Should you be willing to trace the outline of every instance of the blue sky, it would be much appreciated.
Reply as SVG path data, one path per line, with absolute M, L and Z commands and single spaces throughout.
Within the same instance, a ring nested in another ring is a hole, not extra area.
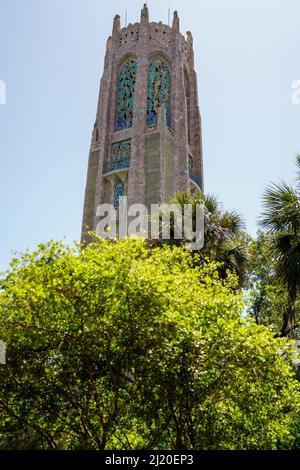
M 138 21 L 143 2 L 111 0 L 107 2 L 99 0 L 0 0 L 0 79 L 6 83 L 6 105 L 0 105 L 0 199 L 1 203 L 0 270 L 7 266 L 14 250 L 20 251 L 50 239 L 79 240 L 89 144 L 96 111 L 100 77 L 102 73 L 106 39 L 110 35 L 113 16 L 119 12 L 124 23 L 126 8 L 129 22 Z M 261 195 L 268 181 L 293 178 L 293 159 L 300 150 L 300 105 L 291 105 L 292 81 L 300 79 L 299 38 L 300 0 L 149 0 L 150 20 L 167 22 L 169 8 L 179 11 L 182 32 L 191 30 L 193 35 L 200 104 L 203 123 L 203 136 L 206 191 L 217 195 L 226 208 L 235 208 L 244 216 L 249 232 L 255 234 Z

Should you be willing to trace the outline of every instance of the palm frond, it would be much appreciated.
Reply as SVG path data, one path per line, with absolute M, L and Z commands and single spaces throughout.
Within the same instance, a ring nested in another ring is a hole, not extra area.
M 202 199 L 206 208 L 208 212 L 212 214 L 216 214 L 219 213 L 220 209 L 220 204 L 215 196 L 210 194 L 205 194 L 207 195 L 202 195 Z
M 171 201 L 171 204 L 178 204 L 183 208 L 185 204 L 193 204 L 194 200 L 191 194 L 186 191 L 181 191 L 174 196 Z
M 220 216 L 219 221 L 220 225 L 225 229 L 226 229 L 230 230 L 232 234 L 236 234 L 242 230 L 245 229 L 245 225 L 244 221 L 240 215 L 235 211 L 224 211 Z
M 300 228 L 300 206 L 296 190 L 283 181 L 281 184 L 271 184 L 266 190 L 263 196 L 263 211 L 258 223 L 266 229 L 272 232 L 282 232 L 291 230 L 295 233 L 299 232 Z
M 277 261 L 276 266 L 276 272 L 278 279 L 290 288 L 295 285 L 298 291 L 300 287 L 300 239 L 292 234 L 282 234 L 284 235 L 279 235 L 273 240 L 272 250 Z
M 300 155 L 297 155 L 295 159 L 295 163 L 297 168 L 296 169 L 296 185 L 298 193 L 299 193 L 300 189 Z
M 217 261 L 222 262 L 221 272 L 221 276 L 225 277 L 227 271 L 234 272 L 238 276 L 240 288 L 244 284 L 246 277 L 247 268 L 249 263 L 249 252 L 246 246 L 241 244 L 237 245 L 233 245 L 224 250 L 219 257 Z

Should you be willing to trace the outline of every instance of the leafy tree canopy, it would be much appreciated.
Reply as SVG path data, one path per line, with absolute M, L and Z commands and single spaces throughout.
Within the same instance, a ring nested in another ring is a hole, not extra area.
M 242 317 L 243 305 L 236 287 L 236 278 L 230 275 L 220 281 L 217 265 L 213 263 L 201 267 L 185 248 L 166 246 L 149 250 L 142 240 L 128 239 L 116 242 L 99 240 L 84 249 L 67 247 L 60 243 L 51 242 L 12 261 L 10 272 L 5 274 L 0 282 L 0 336 L 7 344 L 7 365 L 0 365 L 0 438 L 2 447 L 81 449 L 257 449 L 294 448 L 298 446 L 298 419 L 300 392 L 291 364 L 293 352 L 292 344 L 285 339 L 275 338 L 268 329 Z
M 277 279 L 285 289 L 287 296 L 287 300 L 285 310 L 283 314 L 283 322 L 281 328 L 281 336 L 293 335 L 295 331 L 300 328 L 297 322 L 297 301 L 299 296 L 300 276 L 300 166 L 300 156 L 296 157 L 296 181 L 294 187 L 284 182 L 279 184 L 271 183 L 267 188 L 263 196 L 263 211 L 260 218 L 260 224 L 269 233 L 270 257 L 273 263 L 275 260 L 275 271 Z

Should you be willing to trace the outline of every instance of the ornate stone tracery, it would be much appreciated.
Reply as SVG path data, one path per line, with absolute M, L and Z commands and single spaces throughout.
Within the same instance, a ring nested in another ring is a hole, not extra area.
M 135 89 L 136 79 L 136 72 L 137 66 L 135 60 L 128 60 L 121 68 L 119 74 L 117 105 L 117 118 L 116 129 L 121 130 L 126 129 L 132 127 L 133 117 L 133 110 Z
M 169 128 L 171 123 L 170 106 L 170 94 L 171 82 L 169 65 L 161 57 L 157 57 L 149 64 L 148 73 L 148 82 L 147 105 L 147 126 L 157 125 L 160 110 L 164 107 L 166 111 L 166 121 Z
M 130 166 L 131 150 L 131 143 L 130 139 L 125 141 L 117 142 L 112 144 L 111 155 L 111 168 L 109 169 L 114 170 L 123 168 L 127 168 Z
M 119 206 L 120 200 L 125 194 L 125 186 L 124 182 L 118 180 L 114 187 L 114 193 L 113 204 L 116 209 Z

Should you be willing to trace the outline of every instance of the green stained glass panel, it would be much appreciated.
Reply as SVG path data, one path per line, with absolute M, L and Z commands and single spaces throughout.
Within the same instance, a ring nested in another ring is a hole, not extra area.
M 136 78 L 136 61 L 130 60 L 121 67 L 119 74 L 118 89 L 117 119 L 116 127 L 118 131 L 119 130 L 126 129 L 132 127 L 133 117 L 133 112 L 134 98 Z
M 171 83 L 170 76 L 170 70 L 168 65 L 162 58 L 156 58 L 149 64 L 148 73 L 148 82 L 147 105 L 147 125 L 149 126 L 157 124 L 159 108 L 160 110 L 163 106 L 166 111 L 166 115 L 167 125 L 170 127 L 171 118 L 170 113 L 170 87 Z
M 114 207 L 116 208 L 119 206 L 120 200 L 125 194 L 125 187 L 123 182 L 120 181 L 116 183 L 114 189 L 114 199 L 113 204 L 114 202 Z
M 118 142 L 112 144 L 111 161 L 111 170 L 114 170 L 122 168 L 127 168 L 130 166 L 131 152 L 131 143 L 130 139 L 125 141 Z

